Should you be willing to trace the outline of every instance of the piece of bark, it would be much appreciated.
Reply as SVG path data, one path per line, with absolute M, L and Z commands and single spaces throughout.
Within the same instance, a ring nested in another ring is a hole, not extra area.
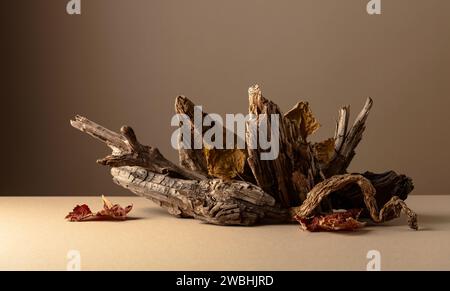
M 402 200 L 406 200 L 409 194 L 414 188 L 411 178 L 397 173 L 393 171 L 387 171 L 387 172 L 376 174 L 378 173 L 367 172 L 360 174 L 364 177 L 369 180 L 374 187 L 376 191 L 375 199 L 379 208 L 382 208 L 392 197 L 397 196 Z M 365 203 L 360 187 L 355 184 L 351 184 L 337 191 L 333 192 L 331 196 L 331 201 L 334 209 L 346 209 L 359 208 L 364 209 L 360 217 L 369 217 L 370 215 Z
M 326 177 L 331 177 L 331 176 L 345 173 L 349 165 L 355 154 L 355 150 L 362 138 L 362 135 L 365 129 L 365 123 L 373 104 L 373 100 L 369 97 L 360 113 L 356 118 L 352 127 L 347 131 L 348 121 L 350 109 L 348 106 L 342 108 L 339 112 L 335 136 L 335 149 L 336 153 L 329 163 L 324 167 L 323 171 Z
M 279 153 L 277 158 L 273 160 L 261 160 L 260 156 L 262 152 L 259 147 L 257 149 L 248 147 L 248 162 L 258 185 L 268 193 L 274 196 L 285 207 L 299 205 L 309 190 L 309 186 L 314 184 L 317 173 L 317 169 L 314 164 L 314 158 L 309 144 L 301 138 L 302 131 L 300 126 L 289 119 L 289 115 L 284 117 L 277 105 L 263 96 L 260 88 L 257 84 L 249 88 L 249 113 L 254 115 L 256 119 L 251 121 L 258 123 L 263 113 L 267 116 L 267 128 L 271 128 L 270 115 L 274 114 L 279 116 Z M 258 140 L 257 135 L 258 129 L 252 130 L 248 125 L 246 135 L 247 145 L 253 140 Z
M 191 148 L 187 149 L 182 146 L 181 139 L 179 142 L 179 150 L 178 148 L 180 166 L 202 174 L 206 176 L 208 173 L 206 161 L 202 149 L 194 149 L 194 141 L 192 137 L 191 142 Z M 194 118 L 194 103 L 185 96 L 179 95 L 175 100 L 175 110 L 177 114 L 184 114 L 188 116 L 190 120 L 191 130 L 191 136 L 195 136 L 194 135 L 196 131 L 201 131 L 197 133 L 202 135 L 209 128 L 203 125 L 201 129 L 196 129 L 193 122 Z M 206 114 L 204 111 L 202 114 L 202 120 Z
M 322 200 L 332 193 L 337 191 L 351 184 L 357 184 L 361 189 L 365 205 L 369 211 L 370 217 L 374 222 L 379 223 L 399 217 L 402 210 L 408 217 L 408 223 L 411 228 L 416 230 L 418 229 L 417 216 L 412 210 L 407 207 L 403 200 L 396 196 L 394 196 L 379 210 L 376 199 L 376 191 L 370 181 L 361 175 L 355 174 L 346 174 L 342 175 L 336 175 L 323 181 L 315 186 L 308 194 L 307 198 L 302 205 L 291 209 L 293 216 L 297 216 L 302 219 L 308 218 L 314 215 L 317 208 Z

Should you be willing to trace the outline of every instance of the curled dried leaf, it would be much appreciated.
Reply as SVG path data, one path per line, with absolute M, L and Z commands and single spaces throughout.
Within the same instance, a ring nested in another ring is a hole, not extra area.
M 82 221 L 87 220 L 93 217 L 94 215 L 88 206 L 89 205 L 83 204 L 82 205 L 78 205 L 75 207 L 74 208 L 72 212 L 69 212 L 69 213 L 65 218 L 69 220 L 70 221 Z
M 357 221 L 362 211 L 361 209 L 352 209 L 344 212 L 336 212 L 331 214 L 315 216 L 311 218 L 303 218 L 299 216 L 294 217 L 300 224 L 303 230 L 307 230 L 312 232 L 323 231 L 352 231 L 365 226 L 365 222 Z
M 320 128 L 320 125 L 314 116 L 311 110 L 308 102 L 300 101 L 290 110 L 284 115 L 286 118 L 297 123 L 300 129 L 300 134 L 304 140 L 318 129 Z
M 243 173 L 245 165 L 246 158 L 246 154 L 244 150 L 240 149 L 212 149 L 204 148 L 204 154 L 207 164 L 208 174 L 215 177 L 223 179 L 231 179 L 238 175 Z
M 104 209 L 98 212 L 97 212 L 96 216 L 108 219 L 122 220 L 126 219 L 127 214 L 131 211 L 132 207 L 132 205 L 130 205 L 124 208 L 122 207 L 118 204 L 112 204 L 107 198 L 102 195 L 102 198 L 104 205 L 103 204 Z
M 127 215 L 132 209 L 132 204 L 124 208 L 117 204 L 112 204 L 107 198 L 102 195 L 103 205 L 103 209 L 94 214 L 86 204 L 81 205 L 77 205 L 65 218 L 71 221 L 78 221 L 101 220 L 125 220 Z
M 321 163 L 325 164 L 329 163 L 334 155 L 335 145 L 335 140 L 334 138 L 330 138 L 319 143 L 315 143 L 313 146 L 314 152 L 318 161 Z

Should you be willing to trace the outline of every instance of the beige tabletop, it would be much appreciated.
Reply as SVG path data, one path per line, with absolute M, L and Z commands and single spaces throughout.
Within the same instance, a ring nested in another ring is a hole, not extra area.
M 366 258 L 370 250 L 379 251 L 381 270 L 443 270 L 450 270 L 450 196 L 412 196 L 406 201 L 419 215 L 420 231 L 413 231 L 408 228 L 404 217 L 380 226 L 371 226 L 351 233 L 312 233 L 301 231 L 297 224 L 248 227 L 227 227 L 210 225 L 191 219 L 179 219 L 171 216 L 150 201 L 137 197 L 111 197 L 112 201 L 125 206 L 130 203 L 134 204 L 129 220 L 121 222 L 67 222 L 63 217 L 77 204 L 86 203 L 94 210 L 99 210 L 102 206 L 100 197 L 0 197 L 0 270 L 65 270 L 76 262 L 84 270 L 364 270 L 371 259 Z

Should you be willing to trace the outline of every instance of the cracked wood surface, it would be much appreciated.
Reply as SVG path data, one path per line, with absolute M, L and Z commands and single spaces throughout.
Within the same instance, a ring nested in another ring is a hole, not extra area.
M 114 182 L 140 196 L 146 197 L 167 209 L 171 214 L 182 217 L 193 217 L 213 224 L 230 225 L 251 225 L 259 222 L 272 223 L 286 222 L 290 219 L 288 211 L 279 207 L 273 197 L 264 192 L 261 188 L 243 181 L 225 181 L 217 179 L 211 179 L 198 181 L 178 179 L 165 175 L 157 174 L 140 167 L 121 167 L 110 169 Z

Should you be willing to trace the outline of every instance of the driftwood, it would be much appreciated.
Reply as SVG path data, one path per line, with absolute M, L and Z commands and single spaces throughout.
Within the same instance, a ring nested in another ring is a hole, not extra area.
M 330 213 L 335 209 L 348 209 L 359 208 L 363 210 L 363 215 L 378 223 L 398 217 L 403 210 L 408 216 L 410 227 L 417 229 L 417 217 L 403 202 L 414 188 L 411 179 L 391 171 L 379 174 L 368 172 L 360 174 L 347 174 L 347 168 L 355 154 L 355 149 L 362 138 L 367 118 L 373 103 L 370 97 L 350 128 L 349 125 L 350 107 L 346 106 L 339 110 L 334 137 L 321 143 L 310 143 L 307 138 L 320 126 L 313 117 L 308 102 L 299 102 L 284 115 L 276 104 L 263 96 L 260 87 L 256 85 L 249 88 L 249 111 L 257 120 L 264 114 L 276 114 L 280 116 L 279 129 L 279 156 L 273 160 L 260 160 L 261 149 L 248 147 L 249 141 L 253 138 L 254 132 L 246 128 L 246 143 L 244 167 L 239 176 L 232 179 L 218 178 L 208 170 L 208 162 L 202 149 L 179 149 L 180 166 L 176 165 L 162 156 L 158 149 L 140 144 L 130 126 L 123 126 L 118 134 L 83 117 L 77 116 L 71 122 L 72 126 L 102 141 L 112 149 L 112 154 L 96 162 L 110 167 L 114 182 L 138 195 L 148 198 L 168 210 L 171 214 L 182 217 L 193 217 L 209 223 L 224 225 L 253 225 L 259 223 L 280 223 L 292 221 L 296 217 L 309 217 L 322 213 Z M 199 130 L 203 133 L 209 128 L 205 127 L 196 130 L 193 123 L 194 105 L 186 96 L 177 96 L 175 103 L 175 112 L 186 114 L 191 120 L 191 131 Z

